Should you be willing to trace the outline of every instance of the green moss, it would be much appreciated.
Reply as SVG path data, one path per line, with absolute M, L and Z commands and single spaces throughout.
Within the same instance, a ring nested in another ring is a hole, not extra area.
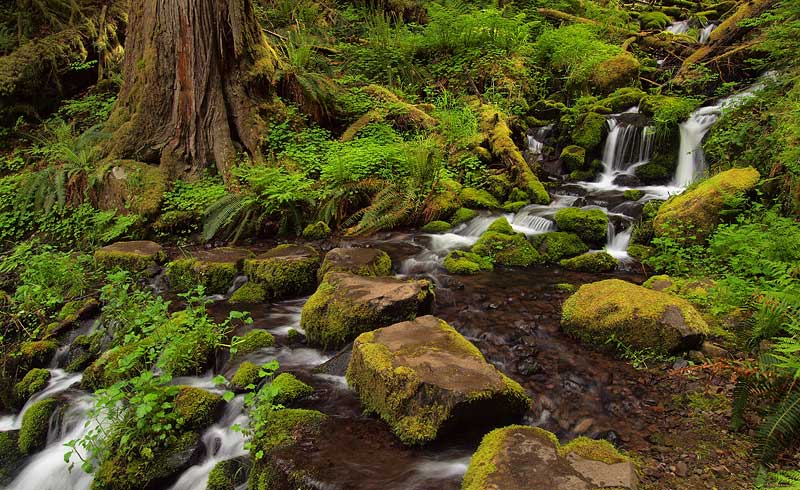
M 645 92 L 638 88 L 630 87 L 625 87 L 617 90 L 607 97 L 598 102 L 598 105 L 606 107 L 609 109 L 610 113 L 618 113 L 633 106 L 637 106 L 642 98 L 647 95 Z
M 656 200 L 645 202 L 640 219 L 634 225 L 631 237 L 631 244 L 646 245 L 650 244 L 654 235 L 653 222 L 663 201 Z
M 195 331 L 175 339 L 169 340 L 165 347 L 159 361 L 163 368 L 174 376 L 198 376 L 203 374 L 213 362 L 216 345 L 209 338 L 198 331 Z
M 260 329 L 255 329 L 248 332 L 236 342 L 236 349 L 237 355 L 242 355 L 266 348 L 274 346 L 275 342 L 274 336 L 266 330 Z
M 471 275 L 477 274 L 484 271 L 489 271 L 493 270 L 493 265 L 491 260 L 471 252 L 459 251 L 451 251 L 444 260 L 444 266 L 447 271 L 452 274 Z
M 21 345 L 19 350 L 20 356 L 20 363 L 29 368 L 42 367 L 48 365 L 59 345 L 54 341 L 50 340 L 44 340 L 42 341 L 36 341 L 26 342 Z
M 428 233 L 441 233 L 449 230 L 453 227 L 450 223 L 443 221 L 433 221 L 428 223 L 421 228 L 421 231 Z
M 640 102 L 640 112 L 647 114 L 652 116 L 657 131 L 661 134 L 669 134 L 677 129 L 679 124 L 687 119 L 690 115 L 699 105 L 700 101 L 696 99 L 683 97 L 677 97 L 662 95 L 650 95 L 643 98 Z
M 175 399 L 175 410 L 178 415 L 184 419 L 183 429 L 196 430 L 202 429 L 211 425 L 217 420 L 222 403 L 222 398 L 220 396 L 199 388 L 186 386 L 182 387 Z
M 527 200 L 525 201 L 507 202 L 503 204 L 502 209 L 507 212 L 513 213 L 517 212 L 529 204 Z
M 209 473 L 206 490 L 235 490 L 242 481 L 243 477 L 242 464 L 234 459 L 217 462 Z
M 512 227 L 508 221 L 505 217 L 501 217 L 492 222 L 486 231 L 498 233 L 503 234 L 511 234 L 515 233 Z
M 452 216 L 461 206 L 459 195 L 462 188 L 461 184 L 451 179 L 441 179 L 440 186 L 436 189 L 436 193 L 427 201 L 424 215 L 433 220 L 446 220 Z
M 317 223 L 311 224 L 305 227 L 302 233 L 303 238 L 310 240 L 321 240 L 327 238 L 331 235 L 331 231 L 330 227 L 326 223 L 322 221 L 318 221 Z
M 585 116 L 572 133 L 572 140 L 578 147 L 582 147 L 587 151 L 591 151 L 599 147 L 602 142 L 603 132 L 606 125 L 606 116 L 592 112 L 585 115 Z M 562 151 L 562 161 L 564 156 Z
M 555 289 L 558 291 L 562 292 L 571 293 L 576 292 L 578 288 L 575 285 L 567 283 L 559 283 L 555 285 Z
M 586 162 L 586 149 L 576 145 L 570 145 L 563 149 L 560 157 L 562 162 L 568 170 L 573 171 L 584 169 Z
M 289 373 L 280 373 L 272 382 L 272 387 L 277 392 L 273 399 L 274 404 L 287 405 L 300 400 L 312 394 L 314 390 L 312 387 L 299 380 L 293 375 Z
M 20 467 L 19 464 L 24 457 L 20 452 L 18 446 L 18 433 L 14 431 L 4 431 L 0 433 L 0 485 L 6 485 L 10 483 L 12 475 L 16 474 Z
M 661 165 L 651 162 L 635 168 L 635 175 L 641 180 L 646 183 L 655 183 L 664 181 L 670 178 L 670 171 Z
M 312 290 L 317 281 L 316 274 L 320 264 L 319 254 L 311 247 L 298 246 L 288 244 L 277 247 L 254 259 L 244 260 L 244 272 L 251 281 L 264 285 L 268 298 L 273 300 L 305 294 Z
M 502 172 L 498 174 L 491 174 L 487 179 L 485 184 L 488 191 L 500 201 L 504 200 L 508 195 L 512 187 L 512 183 L 508 176 Z
M 572 257 L 587 252 L 589 248 L 578 236 L 572 233 L 562 232 L 550 232 L 536 237 L 535 241 L 539 253 L 545 257 L 549 261 L 556 262 L 566 257 Z
M 569 259 L 564 259 L 559 262 L 562 267 L 571 270 L 587 272 L 610 272 L 617 268 L 618 262 L 614 257 L 605 252 L 591 252 Z
M 644 191 L 636 189 L 631 189 L 624 191 L 623 196 L 626 200 L 637 201 L 641 199 L 645 195 Z
M 119 371 L 119 360 L 128 355 L 140 347 L 139 343 L 132 343 L 106 352 L 86 368 L 81 381 L 81 386 L 88 391 L 93 391 L 113 385 L 117 382 L 135 375 L 134 372 L 127 373 Z
M 15 385 L 14 390 L 15 395 L 19 403 L 22 404 L 34 394 L 46 387 L 51 376 L 50 371 L 46 369 L 34 368 L 29 371 L 23 378 L 22 380 Z
M 238 273 L 237 263 L 223 262 L 203 262 L 194 258 L 178 259 L 169 263 L 166 268 L 167 277 L 173 290 L 183 292 L 190 290 L 199 285 L 204 286 L 207 294 L 222 294 L 227 291 Z
M 588 245 L 598 247 L 605 244 L 608 230 L 608 217 L 602 210 L 596 209 L 583 209 L 570 207 L 559 210 L 555 215 L 554 219 L 558 227 L 559 231 L 570 232 L 575 234 Z
M 510 192 L 508 196 L 508 202 L 520 202 L 524 201 L 528 203 L 529 199 L 528 193 L 522 190 L 515 186 Z
M 460 199 L 464 206 L 481 209 L 497 209 L 501 207 L 497 199 L 487 191 L 480 189 L 466 187 L 461 190 Z
M 574 454 L 590 460 L 602 462 L 610 465 L 629 461 L 628 457 L 621 454 L 609 441 L 603 440 L 595 440 L 584 437 L 579 437 L 559 448 L 559 454 L 563 457 L 569 454 Z
M 347 272 L 365 277 L 369 277 L 386 276 L 391 275 L 392 267 L 392 262 L 390 256 L 385 252 L 377 248 L 356 248 L 348 250 L 349 257 L 343 257 L 341 253 L 334 257 L 331 256 L 338 251 L 334 250 L 327 254 L 318 272 L 318 277 L 321 281 L 328 272 Z
M 267 295 L 267 290 L 263 285 L 255 282 L 247 282 L 236 290 L 227 301 L 232 304 L 253 304 L 265 302 Z
M 628 247 L 627 251 L 630 256 L 640 261 L 647 259 L 655 254 L 655 249 L 651 247 L 644 245 L 636 244 L 632 244 Z
M 259 382 L 261 378 L 259 375 L 260 367 L 252 362 L 244 361 L 238 368 L 230 382 L 230 386 L 233 391 L 246 391 L 250 386 L 255 387 Z
M 166 256 L 160 246 L 152 242 L 141 242 L 119 242 L 97 250 L 94 253 L 94 257 L 95 263 L 99 269 L 109 271 L 117 269 L 121 269 L 129 271 L 133 273 L 140 274 L 145 272 L 164 260 Z
M 639 21 L 642 29 L 649 30 L 664 30 L 672 21 L 665 13 L 658 11 L 654 11 L 652 12 L 648 12 L 642 13 L 639 17 Z
M 266 453 L 277 448 L 292 444 L 296 441 L 296 435 L 302 428 L 311 428 L 320 424 L 327 418 L 324 414 L 315 410 L 293 409 L 272 410 L 271 407 L 267 407 L 267 412 L 264 419 L 264 430 L 257 434 L 252 443 L 251 453 L 262 451 Z
M 595 67 L 591 76 L 591 83 L 601 94 L 610 93 L 617 89 L 631 85 L 638 80 L 639 74 L 640 62 L 630 53 L 624 52 L 600 63 Z
M 49 427 L 49 422 L 58 405 L 57 399 L 49 398 L 37 402 L 31 405 L 25 412 L 22 419 L 18 442 L 18 447 L 21 454 L 28 455 L 44 447 L 46 443 Z
M 462 207 L 457 210 L 454 214 L 450 222 L 455 226 L 470 220 L 478 216 L 478 212 L 474 210 L 467 208 Z

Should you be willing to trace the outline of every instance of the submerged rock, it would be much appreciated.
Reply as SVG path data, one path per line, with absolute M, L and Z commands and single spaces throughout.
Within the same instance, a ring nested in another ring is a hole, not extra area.
M 584 285 L 564 303 L 561 322 L 564 331 L 586 343 L 601 347 L 607 345 L 610 340 L 615 339 L 631 349 L 652 349 L 660 353 L 670 353 L 691 349 L 700 345 L 709 328 L 701 316 L 689 302 L 666 293 L 654 291 L 616 278 Z
M 589 490 L 603 488 L 612 488 L 622 490 L 634 490 L 639 486 L 633 462 L 618 452 L 609 442 L 579 438 L 564 446 L 560 445 L 555 435 L 540 428 L 524 426 L 511 426 L 495 430 L 486 435 L 472 459 L 465 475 L 461 490 L 531 490 L 535 489 L 566 490 Z
M 307 246 L 285 244 L 274 248 L 263 254 L 253 259 L 247 259 L 244 263 L 244 272 L 250 281 L 264 286 L 267 299 L 276 300 L 306 294 L 312 291 L 317 281 L 316 275 L 320 262 L 320 256 L 314 248 Z
M 319 279 L 322 279 L 327 272 L 347 272 L 358 275 L 370 277 L 375 276 L 386 276 L 391 274 L 392 262 L 388 254 L 382 250 L 375 248 L 335 248 L 327 253 L 318 274 Z
M 151 241 L 130 241 L 126 242 L 118 242 L 101 248 L 95 251 L 94 256 L 95 261 L 99 267 L 105 270 L 110 270 L 116 268 L 120 268 L 131 272 L 140 273 L 147 271 L 163 261 L 166 256 L 161 245 Z
M 501 425 L 521 416 L 527 409 L 530 401 L 521 386 L 487 363 L 479 350 L 444 321 L 432 316 L 425 316 L 412 321 L 404 322 L 363 334 L 356 339 L 347 373 L 348 384 L 356 391 L 366 409 L 377 414 L 392 427 L 395 434 L 406 444 L 418 444 L 432 441 L 444 432 L 465 427 Z
M 166 270 L 167 276 L 173 289 L 177 291 L 187 291 L 199 285 L 204 285 L 207 294 L 221 294 L 227 292 L 234 280 L 241 270 L 243 261 L 252 256 L 251 252 L 245 249 L 225 247 L 204 251 L 199 251 L 191 257 L 179 259 L 168 264 Z
M 301 314 L 301 327 L 305 330 L 308 343 L 327 349 L 335 349 L 352 340 L 361 333 L 398 322 L 411 319 L 431 312 L 434 297 L 431 283 L 426 280 L 417 280 L 407 281 L 389 277 L 363 277 L 348 273 L 332 272 L 327 274 L 317 290 L 305 304 Z

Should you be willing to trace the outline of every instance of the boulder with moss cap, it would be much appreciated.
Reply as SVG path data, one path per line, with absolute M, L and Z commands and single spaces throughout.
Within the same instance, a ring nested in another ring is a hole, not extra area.
M 470 208 L 460 207 L 454 214 L 450 221 L 454 227 L 455 226 L 470 220 L 478 216 L 478 212 Z
M 244 260 L 244 272 L 250 281 L 263 284 L 269 300 L 276 300 L 306 294 L 312 291 L 317 281 L 316 274 L 320 264 L 320 256 L 313 247 L 299 245 L 285 244 L 274 248 L 252 259 Z
M 571 207 L 558 210 L 553 217 L 560 231 L 575 233 L 584 242 L 589 246 L 600 247 L 607 242 L 606 241 L 608 230 L 608 216 L 601 209 L 585 209 Z
M 497 209 L 501 207 L 500 203 L 492 194 L 485 190 L 466 187 L 461 190 L 460 199 L 463 204 L 471 208 L 486 209 Z
M 222 247 L 217 249 L 198 251 L 190 257 L 179 259 L 169 263 L 166 268 L 166 273 L 172 288 L 177 291 L 187 291 L 199 285 L 204 286 L 207 294 L 222 294 L 228 291 L 234 280 L 241 270 L 244 259 L 253 256 L 249 250 L 230 247 Z
M 301 400 L 312 394 L 314 390 L 311 386 L 301 381 L 291 373 L 281 373 L 272 381 L 271 386 L 275 393 L 272 401 L 276 404 L 283 405 L 288 405 Z
M 331 235 L 331 230 L 327 223 L 322 221 L 318 221 L 305 227 L 302 233 L 303 238 L 310 240 L 321 240 L 327 238 Z
M 590 490 L 602 488 L 612 488 L 618 490 L 634 490 L 638 488 L 638 480 L 634 465 L 630 459 L 617 451 L 609 442 L 580 438 L 562 446 L 554 434 L 536 427 L 518 425 L 496 429 L 485 436 L 471 460 L 462 484 L 462 490 L 482 490 L 491 489 L 514 490 L 549 489 L 560 490 Z
M 59 405 L 58 399 L 48 398 L 36 402 L 29 406 L 23 415 L 18 440 L 18 447 L 21 454 L 28 455 L 37 451 L 46 445 L 50 420 Z
M 0 486 L 6 487 L 11 481 L 15 475 L 22 467 L 19 463 L 23 460 L 24 456 L 19 450 L 18 445 L 18 431 L 0 431 Z
M 566 269 L 584 272 L 610 272 L 616 269 L 619 263 L 615 258 L 606 252 L 589 252 L 572 258 L 560 260 L 559 264 Z
M 327 274 L 317 290 L 305 304 L 301 313 L 301 326 L 306 332 L 308 342 L 328 350 L 342 347 L 361 333 L 398 322 L 411 319 L 431 312 L 434 297 L 431 283 L 426 280 L 403 280 L 390 277 L 365 277 L 347 273 L 332 272 Z
M 99 249 L 94 252 L 94 259 L 96 264 L 103 270 L 112 270 L 118 268 L 126 270 L 134 273 L 144 273 L 164 261 L 166 255 L 161 245 L 151 241 L 128 241 L 124 242 L 117 242 Z
M 326 254 L 323 262 L 318 274 L 320 281 L 327 272 L 347 272 L 358 275 L 367 277 L 382 276 L 387 276 L 391 274 L 392 262 L 388 254 L 382 250 L 375 248 L 353 247 L 355 248 L 337 248 L 333 249 Z
M 532 242 L 536 247 L 539 253 L 549 261 L 556 262 L 564 258 L 575 256 L 589 251 L 589 247 L 575 234 L 566 232 L 548 232 L 532 238 Z
M 447 323 L 433 316 L 424 316 L 411 321 L 404 322 L 363 334 L 355 340 L 346 376 L 349 385 L 356 391 L 365 409 L 378 415 L 391 426 L 394 433 L 406 444 L 422 444 L 432 441 L 444 433 L 468 426 L 495 426 L 511 422 L 520 417 L 528 408 L 530 400 L 520 385 L 506 376 L 486 361 L 480 351 Z
M 607 346 L 609 340 L 613 338 L 634 349 L 650 349 L 664 354 L 693 349 L 700 345 L 709 330 L 708 325 L 689 302 L 666 293 L 655 291 L 618 279 L 610 279 L 581 286 L 563 305 L 561 324 L 564 331 L 585 343 L 601 347 Z
M 541 262 L 542 258 L 534 246 L 529 242 L 524 234 L 515 232 L 504 216 L 495 220 L 472 247 L 471 252 L 489 259 L 495 264 L 510 266 L 528 266 Z
M 40 391 L 47 386 L 51 376 L 51 374 L 49 370 L 41 368 L 34 368 L 27 373 L 20 382 L 17 383 L 14 388 L 14 392 L 18 406 L 22 406 L 32 395 Z
M 661 205 L 653 223 L 656 236 L 683 239 L 690 235 L 696 237 L 696 242 L 703 242 L 713 231 L 720 221 L 722 212 L 728 199 L 741 196 L 753 189 L 759 181 L 760 175 L 758 171 L 751 167 L 731 169 L 720 173 L 701 183 L 694 188 L 670 199 Z
M 474 275 L 486 271 L 492 271 L 494 267 L 491 259 L 472 252 L 462 251 L 457 250 L 449 253 L 444 260 L 444 266 L 447 271 L 452 274 L 469 275 Z

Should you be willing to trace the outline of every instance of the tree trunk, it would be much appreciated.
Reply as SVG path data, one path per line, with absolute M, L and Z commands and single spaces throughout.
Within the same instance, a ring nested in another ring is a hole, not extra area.
M 110 157 L 129 158 L 161 165 L 171 177 L 201 174 L 204 169 L 213 165 L 226 180 L 238 153 L 243 151 L 258 161 L 261 121 L 257 113 L 259 101 L 268 89 L 278 61 L 277 54 L 267 42 L 256 19 L 251 0 L 131 0 L 124 64 L 125 81 L 108 127 L 114 133 L 110 143 Z

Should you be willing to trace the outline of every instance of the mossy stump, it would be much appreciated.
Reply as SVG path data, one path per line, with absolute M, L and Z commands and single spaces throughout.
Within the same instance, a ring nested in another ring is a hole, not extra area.
M 432 316 L 425 316 L 360 335 L 355 341 L 346 376 L 349 385 L 356 391 L 365 409 L 378 415 L 391 426 L 394 433 L 406 444 L 423 444 L 434 440 L 443 433 L 475 426 L 496 426 L 516 420 L 527 410 L 530 401 L 521 386 L 487 363 L 479 350 L 444 321 Z

